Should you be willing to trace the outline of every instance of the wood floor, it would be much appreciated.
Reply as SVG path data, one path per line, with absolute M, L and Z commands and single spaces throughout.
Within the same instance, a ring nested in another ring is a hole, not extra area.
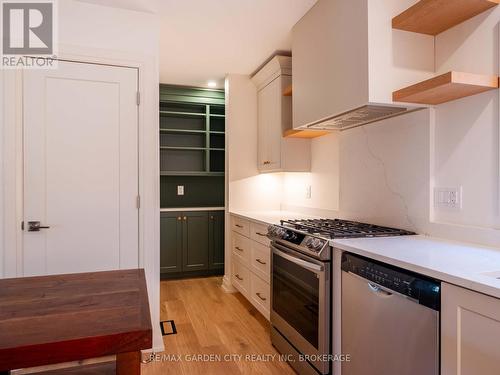
M 177 330 L 177 334 L 164 336 L 165 352 L 158 355 L 156 360 L 148 364 L 142 365 L 142 374 L 147 375 L 174 374 L 204 375 L 239 374 L 295 374 L 289 365 L 279 360 L 277 352 L 271 344 L 269 336 L 269 322 L 239 293 L 232 294 L 224 293 L 220 286 L 222 281 L 220 277 L 161 281 L 161 320 L 174 320 Z M 205 360 L 193 360 L 196 355 L 205 355 Z M 274 355 L 275 359 L 270 358 Z

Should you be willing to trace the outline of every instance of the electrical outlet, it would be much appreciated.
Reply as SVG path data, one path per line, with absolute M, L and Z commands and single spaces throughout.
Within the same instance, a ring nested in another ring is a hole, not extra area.
M 462 188 L 461 187 L 457 188 L 434 188 L 434 206 L 437 208 L 441 208 L 458 210 L 462 209 Z
M 306 188 L 306 193 L 305 191 L 306 199 L 311 199 L 312 194 L 312 190 L 311 185 L 308 185 Z
M 179 196 L 183 196 L 184 194 L 184 186 L 182 185 L 178 185 L 177 188 L 177 195 Z

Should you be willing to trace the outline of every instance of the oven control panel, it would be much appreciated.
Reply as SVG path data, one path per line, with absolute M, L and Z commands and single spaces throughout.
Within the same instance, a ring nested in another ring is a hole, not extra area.
M 281 240 L 286 241 L 298 246 L 304 247 L 311 251 L 316 252 L 321 251 L 327 244 L 327 240 L 308 235 L 279 226 L 275 225 L 268 226 L 268 237 L 272 238 L 276 238 Z

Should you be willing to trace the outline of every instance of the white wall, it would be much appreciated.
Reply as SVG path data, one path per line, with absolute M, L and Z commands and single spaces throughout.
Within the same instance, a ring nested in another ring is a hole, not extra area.
M 4 201 L 3 197 L 4 197 L 4 146 L 5 139 L 4 136 L 4 102 L 3 98 L 4 92 L 4 72 L 0 70 L 0 278 L 4 278 L 4 245 L 5 247 L 4 238 L 4 218 L 5 214 Z
M 163 344 L 159 328 L 159 194 L 158 141 L 158 57 L 159 21 L 157 15 L 85 3 L 72 0 L 58 1 L 58 26 L 59 56 L 76 60 L 108 63 L 139 67 L 139 83 L 141 92 L 140 123 L 140 189 L 142 206 L 140 211 L 141 239 L 141 248 L 140 263 L 145 269 L 146 273 L 154 333 L 154 348 L 162 349 Z M 9 252 L 9 264 L 5 263 L 4 276 L 22 275 L 16 265 L 16 256 L 15 243 L 11 242 L 9 246 L 4 246 Z M 12 227 L 17 231 L 19 226 L 16 222 L 15 210 L 9 210 L 9 231 Z M 14 137 L 4 140 L 4 142 L 15 142 Z M 9 160 L 15 160 L 15 156 L 9 155 Z M 16 123 L 11 121 L 8 126 L 12 126 Z M 12 179 L 5 183 L 13 184 Z M 12 196 L 3 198 L 12 200 Z M 10 129 L 9 134 L 16 133 Z M 9 193 L 13 186 L 9 185 Z M 15 236 L 9 236 L 14 241 Z
M 282 201 L 283 205 L 289 205 L 291 210 L 295 206 L 310 208 L 318 208 L 322 210 L 339 211 L 339 191 L 340 159 L 340 133 L 332 133 L 328 135 L 311 140 L 311 173 L 283 173 L 283 190 Z M 306 191 L 309 185 L 311 188 L 311 198 L 307 198 Z
M 473 97 L 445 104 L 436 108 L 436 145 L 435 176 L 436 186 L 447 187 L 463 187 L 463 210 L 435 212 L 435 221 L 464 225 L 500 229 L 499 202 L 499 143 L 499 95 L 497 90 Z M 494 75 L 499 74 L 499 34 L 500 6 L 491 11 L 486 12 L 441 34 L 436 37 L 436 69 L 439 74 L 451 70 Z

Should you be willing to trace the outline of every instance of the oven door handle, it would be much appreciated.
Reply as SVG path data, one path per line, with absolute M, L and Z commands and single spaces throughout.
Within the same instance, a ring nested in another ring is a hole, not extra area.
M 324 267 L 320 265 L 312 263 L 306 261 L 288 254 L 278 249 L 273 245 L 272 247 L 274 253 L 283 258 L 304 268 L 308 270 L 316 273 L 320 272 L 324 272 Z

